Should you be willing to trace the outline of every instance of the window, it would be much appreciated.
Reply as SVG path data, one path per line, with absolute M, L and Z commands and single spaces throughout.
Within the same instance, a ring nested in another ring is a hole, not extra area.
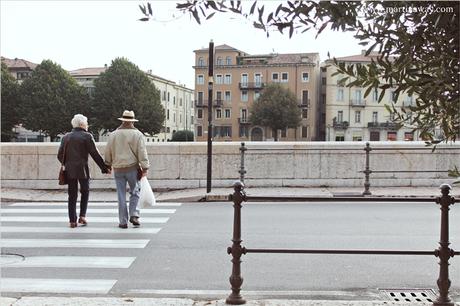
M 254 76 L 254 80 L 256 88 L 257 87 L 261 87 L 262 85 L 262 77 L 260 73 L 256 73 Z
M 360 118 L 361 120 L 361 111 L 355 111 L 355 123 L 359 123 L 361 122 Z
M 243 87 L 247 87 L 248 85 L 248 75 L 246 74 L 242 74 L 241 77 L 241 86 Z
M 226 65 L 232 65 L 232 61 L 230 56 L 227 56 L 226 59 Z
M 414 136 L 412 132 L 405 132 L 404 135 L 404 140 L 407 141 L 412 141 L 414 140 Z
M 166 91 L 163 91 L 163 96 L 162 94 L 163 98 L 163 101 L 166 101 Z
M 201 109 L 197 109 L 197 118 L 202 119 L 203 117 L 203 110 Z
M 370 134 L 370 141 L 380 141 L 380 132 L 378 131 L 371 131 Z
M 173 104 L 175 107 L 176 103 L 176 98 L 174 95 L 173 100 Z
M 204 76 L 202 75 L 197 75 L 197 84 L 199 85 L 203 85 L 204 83 Z
M 182 98 L 180 98 L 179 101 L 179 106 L 180 106 L 184 105 L 182 103 Z
M 246 90 L 242 90 L 241 93 L 241 101 L 246 102 L 248 101 L 248 91 Z
M 167 96 L 167 101 L 170 101 L 170 94 L 168 91 Z
M 283 129 L 281 131 L 281 136 L 282 138 L 286 138 L 287 136 L 287 128 Z
M 303 138 L 307 138 L 308 134 L 308 127 L 304 126 L 302 126 L 301 137 Z
M 222 84 L 223 82 L 223 76 L 221 74 L 217 74 L 216 77 L 216 84 Z
M 338 111 L 337 116 L 337 122 L 339 123 L 343 122 L 343 111 Z
M 202 135 L 202 126 L 197 126 L 197 132 L 196 132 L 198 137 L 201 137 Z
M 215 132 L 222 137 L 231 137 L 232 135 L 232 127 L 230 126 L 222 126 L 220 127 L 216 127 L 216 128 Z
M 344 99 L 344 92 L 342 88 L 339 88 L 337 91 L 337 101 L 343 101 Z
M 360 90 L 356 90 L 355 89 L 354 94 L 355 103 L 359 104 L 362 103 L 362 91 Z
M 167 133 L 170 133 L 170 127 L 167 127 L 166 130 Z
M 308 90 L 303 90 L 302 93 L 302 105 L 308 105 L 309 103 L 309 94 Z
M 326 77 L 322 77 L 321 82 L 322 85 L 327 85 L 327 82 Z
M 377 123 L 378 121 L 378 112 L 373 112 L 372 115 L 372 121 L 373 123 Z
M 309 82 L 309 73 L 307 72 L 303 72 L 302 75 L 302 82 Z
M 335 140 L 336 141 L 344 141 L 344 135 L 336 135 Z
M 239 136 L 242 137 L 248 137 L 248 130 L 247 126 L 243 125 L 240 125 L 239 128 Z
M 396 141 L 397 139 L 397 132 L 392 131 L 388 131 L 387 134 L 387 140 L 390 141 Z
M 222 92 L 220 91 L 216 91 L 216 98 L 217 102 L 223 101 L 222 100 Z
M 168 108 L 167 113 L 167 120 L 171 119 L 170 118 L 170 113 Z
M 258 99 L 260 96 L 260 91 L 259 90 L 255 90 L 254 93 L 254 101 Z
M 308 117 L 308 109 L 304 108 L 303 110 L 302 108 L 302 118 L 307 119 Z
M 231 110 L 229 109 L 225 109 L 224 113 L 224 117 L 227 118 L 231 118 Z
M 229 91 L 225 91 L 224 100 L 227 101 L 231 101 L 231 92 Z
M 173 121 L 175 124 L 176 120 L 176 114 L 177 113 L 173 112 Z
M 201 105 L 202 105 L 204 101 L 203 99 L 204 93 L 202 92 L 198 92 L 198 104 Z
M 205 66 L 204 58 L 203 57 L 199 57 L 198 62 L 198 66 L 203 67 L 201 66 Z
M 279 74 L 277 73 L 272 73 L 272 81 L 275 82 L 279 82 Z
M 231 84 L 232 82 L 231 78 L 231 74 L 227 74 L 225 75 L 224 84 Z
M 220 57 L 217 57 L 216 64 L 217 65 L 223 65 L 223 61 L 222 57 L 218 56 Z
M 222 110 L 220 109 L 216 109 L 216 119 L 221 119 L 222 117 Z
M 247 120 L 247 109 L 242 109 L 241 112 L 241 118 L 245 120 L 246 118 Z
M 353 141 L 362 141 L 362 135 L 353 135 L 352 140 Z
M 288 73 L 282 73 L 281 76 L 281 82 L 288 82 Z

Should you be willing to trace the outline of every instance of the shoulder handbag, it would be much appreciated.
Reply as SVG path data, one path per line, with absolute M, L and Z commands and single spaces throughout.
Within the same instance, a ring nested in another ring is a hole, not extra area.
M 63 161 L 60 168 L 59 175 L 58 180 L 59 178 L 59 185 L 65 185 L 68 183 L 67 180 L 65 170 L 65 162 L 66 150 L 67 144 L 68 142 L 64 140 L 63 157 Z

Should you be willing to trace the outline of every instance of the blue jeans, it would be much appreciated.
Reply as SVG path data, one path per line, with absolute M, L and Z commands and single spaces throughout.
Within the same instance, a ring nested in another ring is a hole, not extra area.
M 128 224 L 129 217 L 139 217 L 139 210 L 137 207 L 139 199 L 140 191 L 140 185 L 137 179 L 137 169 L 126 172 L 114 172 L 114 176 L 117 188 L 118 202 L 119 224 Z M 128 210 L 126 203 L 126 183 L 128 183 L 130 196 L 129 201 L 129 215 Z

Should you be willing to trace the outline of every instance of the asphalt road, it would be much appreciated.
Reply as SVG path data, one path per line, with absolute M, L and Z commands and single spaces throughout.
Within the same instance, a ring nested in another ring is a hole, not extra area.
M 2 253 L 23 255 L 26 263 L 29 259 L 51 256 L 65 258 L 82 256 L 81 267 L 59 266 L 12 266 L 8 263 L 2 263 L 2 278 L 8 281 L 17 280 L 26 282 L 31 279 L 81 280 L 91 286 L 91 280 L 108 280 L 102 286 L 107 289 L 69 292 L 67 288 L 56 292 L 65 295 L 189 296 L 198 295 L 223 297 L 229 293 L 231 267 L 230 256 L 225 252 L 231 244 L 233 212 L 232 203 L 187 203 L 174 207 L 160 207 L 175 210 L 158 215 L 142 214 L 141 221 L 154 217 L 169 217 L 165 223 L 143 223 L 141 229 L 159 229 L 158 233 L 141 233 L 130 227 L 130 234 L 116 230 L 116 212 L 92 214 L 91 209 L 98 204 L 91 205 L 88 211 L 89 229 L 110 228 L 114 232 L 104 233 L 88 233 L 80 228 L 71 233 L 42 232 L 44 227 L 65 227 L 67 222 L 40 222 L 40 218 L 51 214 L 34 213 L 35 221 L 21 222 L 4 218 L 26 216 L 7 210 L 16 208 L 10 204 L 2 205 Z M 248 248 L 419 250 L 430 251 L 438 247 L 439 235 L 440 209 L 435 204 L 417 203 L 313 203 L 303 204 L 247 203 L 242 209 L 242 245 Z M 242 262 L 243 293 L 267 295 L 312 296 L 350 295 L 356 297 L 373 296 L 377 289 L 414 288 L 435 289 L 439 271 L 438 259 L 432 256 L 255 254 L 245 254 Z M 453 249 L 460 250 L 460 209 L 454 205 L 450 212 L 450 242 Z M 455 301 L 460 300 L 460 260 L 455 256 L 450 262 L 451 291 Z M 117 258 L 132 259 L 127 267 L 87 267 L 97 257 L 112 257 L 104 260 L 115 264 Z M 74 244 L 70 247 L 43 247 L 47 243 L 41 240 L 60 239 Z M 18 290 L 12 284 L 9 295 L 47 293 L 38 289 Z M 12 229 L 26 225 L 37 230 L 31 233 L 16 232 Z M 103 216 L 113 217 L 114 222 L 99 223 L 90 221 Z M 24 245 L 15 246 L 15 240 L 23 240 Z M 51 216 L 67 216 L 64 211 Z M 95 245 L 87 245 L 87 240 L 94 240 Z M 27 243 L 33 244 L 35 239 L 37 246 L 29 247 Z M 41 207 L 55 209 L 55 205 Z M 120 247 L 120 241 L 129 244 Z M 131 248 L 130 243 L 140 243 Z

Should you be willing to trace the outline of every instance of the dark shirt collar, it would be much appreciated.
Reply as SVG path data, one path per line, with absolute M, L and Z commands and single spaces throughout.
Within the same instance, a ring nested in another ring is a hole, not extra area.
M 72 131 L 85 131 L 86 133 L 86 130 L 82 128 L 78 127 L 77 128 L 73 128 Z

